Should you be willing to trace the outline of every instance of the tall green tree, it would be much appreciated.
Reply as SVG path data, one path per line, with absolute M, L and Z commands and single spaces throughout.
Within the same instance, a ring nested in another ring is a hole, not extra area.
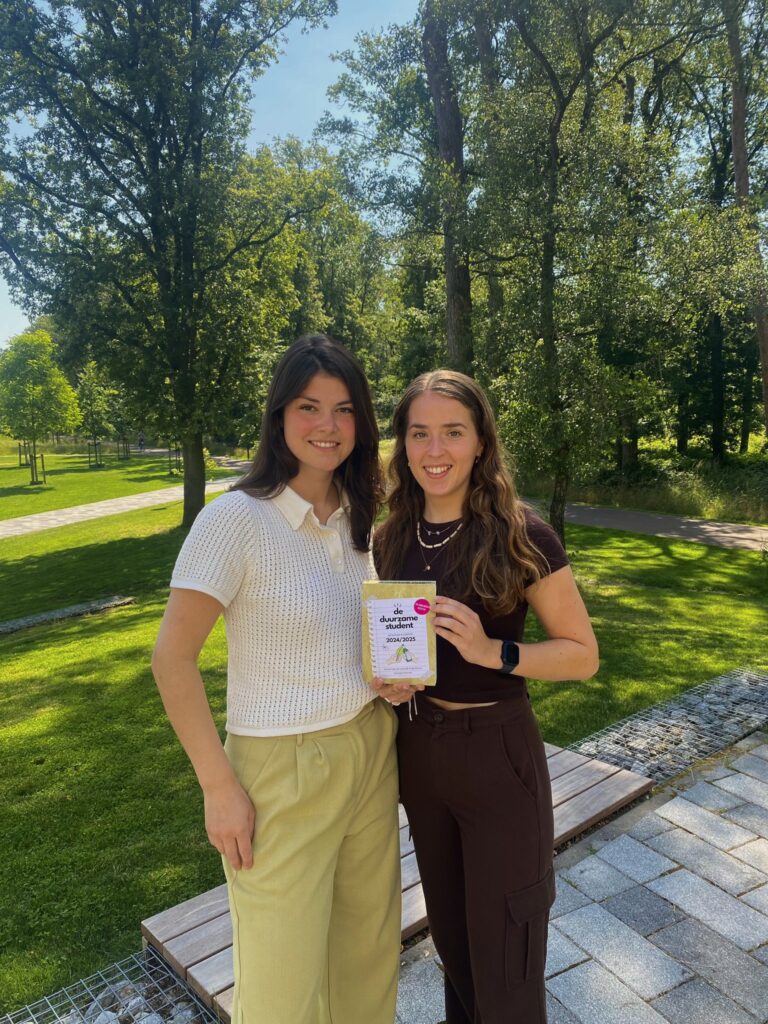
M 118 392 L 103 369 L 91 358 L 79 373 L 76 393 L 81 414 L 81 425 L 87 436 L 95 443 L 113 430 L 112 414 L 115 399 Z
M 167 408 L 167 430 L 180 439 L 184 452 L 184 523 L 192 522 L 204 501 L 203 432 L 218 411 L 217 398 L 227 398 L 223 381 L 233 354 L 233 330 L 211 295 L 237 294 L 241 261 L 247 252 L 261 253 L 298 214 L 296 194 L 265 159 L 250 166 L 242 154 L 253 82 L 275 57 L 284 30 L 293 23 L 314 26 L 336 11 L 335 0 L 161 0 L 147 5 L 129 0 L 75 0 L 54 4 L 8 0 L 0 10 L 0 117 L 7 131 L 0 163 L 0 246 L 4 272 L 35 307 L 79 323 L 93 310 L 91 343 L 120 349 L 123 363 L 139 364 L 132 377 Z M 6 125 L 23 111 L 32 129 L 11 141 Z M 250 171 L 267 176 L 254 186 Z
M 73 430 L 81 420 L 76 394 L 63 373 L 55 364 L 53 345 L 49 334 L 41 330 L 15 336 L 10 340 L 7 347 L 0 355 L 0 425 L 15 438 L 28 443 L 31 454 L 31 483 L 38 482 L 36 468 L 38 442 L 51 433 L 65 433 Z

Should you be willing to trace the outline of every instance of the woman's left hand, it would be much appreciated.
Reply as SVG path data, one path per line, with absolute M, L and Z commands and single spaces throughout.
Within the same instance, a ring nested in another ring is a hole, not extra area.
M 414 693 L 424 689 L 424 686 L 419 684 L 410 684 L 406 682 L 391 684 L 386 683 L 381 677 L 374 677 L 370 685 L 375 692 L 393 706 L 397 706 L 410 700 Z
M 435 603 L 436 614 L 433 624 L 437 635 L 452 643 L 467 662 L 490 668 L 497 668 L 501 666 L 501 641 L 487 636 L 477 613 L 463 603 L 447 597 L 437 596 Z

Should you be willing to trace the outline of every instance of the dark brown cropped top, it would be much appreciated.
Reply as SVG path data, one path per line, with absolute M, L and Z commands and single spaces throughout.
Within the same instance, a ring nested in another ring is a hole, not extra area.
M 521 687 L 525 686 L 525 678 L 515 675 L 505 675 L 493 670 L 467 662 L 450 642 L 437 637 L 437 685 L 428 689 L 429 694 L 444 700 L 460 703 L 480 703 L 507 699 L 519 696 Z M 544 556 L 543 575 L 548 575 L 567 565 L 568 559 L 562 544 L 553 529 L 530 510 L 526 508 L 526 523 L 529 538 Z M 528 605 L 525 601 L 508 613 L 503 615 L 493 615 L 486 611 L 478 600 L 468 603 L 479 616 L 487 635 L 496 639 L 522 641 Z M 439 565 L 427 571 L 416 537 L 407 550 L 397 578 L 405 580 L 435 579 L 437 583 L 437 593 L 441 594 L 441 578 Z M 439 528 L 441 524 L 426 523 Z

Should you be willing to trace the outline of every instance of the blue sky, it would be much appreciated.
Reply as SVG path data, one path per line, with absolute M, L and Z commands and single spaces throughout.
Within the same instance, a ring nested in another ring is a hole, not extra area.
M 249 140 L 251 147 L 267 142 L 278 136 L 294 135 L 305 140 L 309 139 L 322 114 L 329 106 L 325 91 L 338 77 L 342 69 L 340 64 L 329 59 L 332 53 L 353 47 L 355 35 L 362 31 L 375 31 L 390 23 L 403 23 L 413 17 L 417 8 L 417 0 L 390 0 L 385 4 L 371 0 L 339 0 L 339 14 L 329 21 L 327 30 L 319 29 L 303 36 L 298 30 L 290 34 L 283 57 L 256 84 L 253 104 L 253 125 Z M 12 303 L 6 284 L 0 275 L 0 343 L 23 330 L 29 323 L 21 308 Z

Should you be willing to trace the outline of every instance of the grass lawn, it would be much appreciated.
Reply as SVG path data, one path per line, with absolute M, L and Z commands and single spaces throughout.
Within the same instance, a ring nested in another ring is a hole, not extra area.
M 183 483 L 180 473 L 170 473 L 167 457 L 146 454 L 133 456 L 128 460 L 118 460 L 113 452 L 104 455 L 105 464 L 101 469 L 89 468 L 86 455 L 66 454 L 45 454 L 47 484 L 29 485 L 29 467 L 19 467 L 16 455 L 0 455 L 0 520 L 140 493 Z M 218 468 L 209 474 L 210 479 L 232 476 L 232 469 Z
M 139 920 L 221 882 L 220 864 L 202 831 L 201 802 L 194 778 L 163 714 L 148 665 L 173 560 L 182 540 L 178 503 L 0 542 L 0 620 L 115 593 L 135 594 L 135 607 L 20 632 L 0 641 L 1 677 L 0 799 L 3 807 L 4 856 L 0 865 L 0 1013 L 10 1011 L 140 948 Z M 570 552 L 600 639 L 603 665 L 596 679 L 585 683 L 531 683 L 534 702 L 546 740 L 562 745 L 734 667 L 748 664 L 768 670 L 768 565 L 758 553 L 730 551 L 612 531 L 569 527 Z M 225 653 L 223 631 L 219 624 L 204 651 L 203 668 L 218 723 L 224 720 Z

